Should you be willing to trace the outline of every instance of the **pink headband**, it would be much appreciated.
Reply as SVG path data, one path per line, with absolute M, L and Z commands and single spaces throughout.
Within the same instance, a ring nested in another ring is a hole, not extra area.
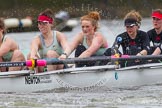
M 40 15 L 37 20 L 38 21 L 45 22 L 49 22 L 51 25 L 53 23 L 53 19 L 49 17 L 44 15 Z
M 157 19 L 162 19 L 162 14 L 159 12 L 153 12 L 152 15 L 152 17 L 159 18 Z

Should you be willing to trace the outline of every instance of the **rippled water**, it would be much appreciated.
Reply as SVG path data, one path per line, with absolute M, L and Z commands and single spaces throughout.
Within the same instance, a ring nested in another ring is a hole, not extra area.
M 106 108 L 160 108 L 162 105 L 162 85 L 148 85 L 150 86 L 145 86 L 129 88 L 121 89 L 115 89 L 105 88 L 99 89 L 95 91 L 77 92 L 69 91 L 50 91 L 39 93 L 29 93 L 25 94 L 21 93 L 22 94 L 16 93 L 1 93 L 0 96 L 0 108 L 7 108 L 5 107 L 12 108 L 53 108 L 55 107 L 60 108 L 64 107 L 65 108 L 101 108 L 101 107 Z M 123 23 L 122 21 L 118 21 L 114 20 L 112 21 L 102 21 L 100 27 L 101 25 L 101 27 L 100 31 L 106 36 L 108 41 L 109 41 L 109 46 L 111 46 L 113 41 L 114 41 L 115 36 L 120 33 L 124 30 Z M 33 32 L 29 33 L 15 33 L 7 34 L 16 40 L 20 44 L 20 48 L 23 49 L 29 49 L 29 45 L 31 40 L 34 36 L 39 34 L 39 32 Z M 151 19 L 145 19 L 142 23 L 141 29 L 146 31 L 152 28 Z M 74 28 L 72 32 L 64 32 L 67 37 L 70 42 L 72 38 L 76 33 L 80 31 L 80 27 L 78 26 Z
M 41 108 L 51 108 L 56 107 L 75 108 L 87 108 L 91 107 L 102 108 L 100 107 L 107 108 L 152 108 L 150 107 L 159 108 L 162 104 L 162 90 L 161 92 L 162 86 L 160 85 L 151 85 L 153 86 L 148 86 L 138 87 L 130 89 L 113 89 L 111 90 L 107 89 L 96 92 L 84 92 L 80 93 L 76 92 L 63 92 L 57 93 L 53 92 L 47 93 L 40 93 L 20 94 L 0 94 L 1 97 L 4 97 L 0 99 L 0 107 L 6 107 L 4 106 L 15 108 L 21 108 L 21 107 L 25 108 L 29 107 L 36 108 L 34 107 Z

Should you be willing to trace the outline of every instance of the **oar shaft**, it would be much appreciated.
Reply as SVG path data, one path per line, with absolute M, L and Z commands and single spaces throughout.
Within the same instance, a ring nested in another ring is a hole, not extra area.
M 117 58 L 116 58 L 112 56 L 100 56 L 96 57 L 80 58 L 69 58 L 64 60 L 60 60 L 56 58 L 51 58 L 50 60 L 50 58 L 46 60 L 29 60 L 22 62 L 0 62 L 0 67 L 16 67 L 23 66 L 32 67 L 43 66 L 50 65 L 65 64 L 71 64 L 83 62 L 92 62 L 99 61 L 103 62 L 105 61 L 109 62 L 122 61 L 130 61 L 139 60 L 143 61 L 148 60 L 162 60 L 162 55 L 158 55 L 154 56 L 155 55 L 138 56 L 134 56 L 122 55 L 121 57 Z
M 146 61 L 151 59 L 156 60 L 162 60 L 162 55 L 152 56 L 154 55 L 139 56 L 134 56 L 122 55 L 121 57 L 117 58 L 115 58 L 111 56 L 102 56 L 96 57 L 80 58 L 71 58 L 63 60 L 60 60 L 55 58 L 47 60 L 45 60 L 46 64 L 49 65 L 64 64 L 70 64 L 84 62 L 89 62 L 100 61 L 104 62 L 105 61 L 109 62 L 120 61 L 132 61 L 137 60 Z
M 149 59 L 154 60 L 162 60 L 162 55 L 152 55 L 138 56 L 126 56 L 125 58 L 125 54 L 123 57 L 111 59 L 114 60 L 124 61 L 129 60 L 151 60 Z
M 100 61 L 105 61 L 112 60 L 110 59 L 111 57 L 106 56 L 108 57 L 104 56 L 102 57 L 96 57 L 82 58 L 71 58 L 63 60 L 59 60 L 54 58 L 55 59 L 46 60 L 46 64 L 50 65 L 49 64 L 51 65 L 62 64 L 71 64 L 83 62 L 87 62 Z

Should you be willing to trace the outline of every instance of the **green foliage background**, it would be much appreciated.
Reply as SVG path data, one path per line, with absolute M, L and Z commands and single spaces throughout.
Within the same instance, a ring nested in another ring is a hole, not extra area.
M 162 8 L 162 0 L 0 0 L 1 1 L 0 5 L 0 9 L 1 17 L 8 18 L 12 17 L 21 18 L 28 16 L 33 16 L 31 17 L 36 18 L 39 13 L 43 10 L 47 8 L 51 8 L 54 12 L 55 13 L 61 10 L 65 10 L 69 12 L 71 17 L 79 17 L 82 15 L 83 15 L 89 11 L 95 10 L 99 11 L 103 19 L 104 18 L 108 19 L 119 18 L 123 18 L 125 14 L 129 11 L 133 9 L 139 11 L 142 15 L 144 17 L 149 17 L 151 13 L 152 10 L 158 8 Z

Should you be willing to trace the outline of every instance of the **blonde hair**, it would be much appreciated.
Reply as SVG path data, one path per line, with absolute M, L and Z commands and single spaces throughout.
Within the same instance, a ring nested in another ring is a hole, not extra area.
M 139 27 L 140 27 L 142 19 L 142 16 L 139 14 L 140 13 L 134 10 L 133 10 L 129 12 L 129 14 L 128 12 L 124 18 L 124 20 L 129 18 L 134 19 L 137 21 Z
M 162 14 L 162 9 L 156 9 L 152 11 L 152 13 L 156 12 L 160 12 L 158 13 Z
M 97 11 L 93 11 L 91 12 L 87 15 L 85 15 L 81 17 L 81 21 L 86 20 L 91 21 L 92 25 L 95 26 L 95 30 L 96 32 L 99 27 L 98 21 L 100 20 L 100 16 L 98 12 Z

